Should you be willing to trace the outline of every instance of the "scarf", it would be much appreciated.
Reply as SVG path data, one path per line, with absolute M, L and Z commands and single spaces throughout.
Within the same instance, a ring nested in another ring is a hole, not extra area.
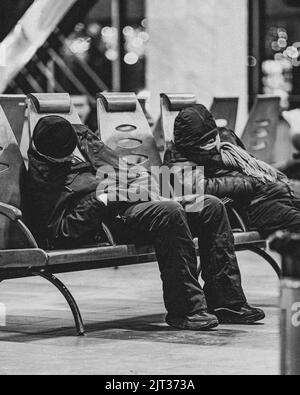
M 225 167 L 229 169 L 236 170 L 243 174 L 254 178 L 260 181 L 265 184 L 268 183 L 275 183 L 279 180 L 278 177 L 279 173 L 272 167 L 266 163 L 259 160 L 250 155 L 246 150 L 229 142 L 221 142 L 220 136 L 218 135 L 215 141 L 205 146 L 201 147 L 202 150 L 210 152 L 214 150 L 217 150 L 221 156 L 221 160 Z M 285 182 L 288 182 L 287 178 Z

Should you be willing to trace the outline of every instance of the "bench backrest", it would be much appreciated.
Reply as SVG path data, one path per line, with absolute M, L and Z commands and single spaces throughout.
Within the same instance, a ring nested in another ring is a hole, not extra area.
M 258 159 L 262 160 L 270 164 L 274 163 L 274 147 L 276 142 L 280 113 L 280 98 L 275 96 L 259 95 L 257 97 L 244 132 L 242 136 L 242 140 L 248 151 Z
M 39 120 L 43 118 L 51 115 L 55 115 L 60 116 L 66 119 L 70 122 L 74 124 L 80 124 L 82 123 L 78 114 L 73 104 L 72 104 L 70 95 L 66 93 L 58 94 L 32 94 L 28 95 L 28 111 L 30 132 L 32 136 L 33 131 Z
M 19 146 L 22 140 L 25 119 L 26 103 L 26 95 L 0 95 L 0 104 L 8 120 L 16 138 Z
M 139 101 L 134 93 L 102 93 L 98 95 L 97 107 L 99 132 L 102 141 L 130 164 L 140 164 L 147 168 L 161 165 L 161 159 L 157 150 L 153 136 L 149 125 Z
M 148 109 L 148 106 L 149 98 L 147 95 L 139 94 L 138 96 L 138 100 L 141 106 L 144 113 L 151 129 L 154 125 L 154 121 Z
M 221 127 L 226 127 L 235 132 L 238 110 L 239 102 L 239 98 L 231 98 L 214 98 L 213 103 L 210 110 L 215 119 L 218 126 Z
M 21 151 L 25 164 L 28 161 L 27 152 L 30 139 L 30 135 L 29 131 L 27 111 L 27 97 L 24 95 L 0 95 L 0 105 L 1 105 L 13 131 Z
M 169 94 L 161 93 L 161 116 L 155 128 L 154 133 L 154 137 L 159 151 L 163 157 L 166 150 L 170 144 L 173 140 L 174 136 L 174 128 L 175 120 L 181 110 L 197 103 L 196 95 L 187 93 L 179 94 Z
M 25 169 L 23 160 L 17 141 L 5 114 L 1 106 L 0 107 L 0 186 L 0 202 L 12 205 L 20 209 L 22 201 L 22 189 L 21 184 L 24 179 Z M 24 240 L 21 240 L 18 230 L 15 224 L 8 220 L 4 216 L 0 215 L 0 249 L 19 248 L 24 247 Z

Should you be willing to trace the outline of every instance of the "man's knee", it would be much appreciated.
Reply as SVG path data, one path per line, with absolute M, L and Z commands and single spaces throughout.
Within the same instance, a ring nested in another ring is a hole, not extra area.
M 205 198 L 204 208 L 202 214 L 207 219 L 208 217 L 211 221 L 218 222 L 221 220 L 229 221 L 228 219 L 228 215 L 226 207 L 222 200 L 214 196 L 207 195 Z
M 193 237 L 188 222 L 187 215 L 182 205 L 178 203 L 173 201 L 167 202 L 161 202 L 158 204 L 159 208 L 157 217 L 156 218 L 156 224 L 161 231 L 165 232 L 166 237 L 170 240 L 176 240 L 176 238 L 180 237 L 181 241 L 184 240 L 189 243 L 189 248 L 194 248 Z M 176 247 L 180 247 L 177 244 Z
M 169 215 L 180 214 L 184 214 L 184 210 L 182 206 L 178 203 L 174 201 L 167 201 L 163 202 L 160 202 L 158 203 L 162 213 L 169 216 Z
M 186 220 L 186 216 L 185 212 L 183 208 L 179 203 L 172 201 L 169 201 L 165 202 L 161 202 L 157 203 L 157 207 L 158 209 L 157 214 L 161 221 L 164 225 L 171 225 L 173 226 L 177 224 L 179 225 L 183 223 L 182 222 Z
M 217 197 L 210 195 L 206 195 L 208 196 L 205 196 L 204 204 L 204 208 L 211 208 L 212 210 L 219 211 L 223 211 L 225 208 L 225 206 L 223 202 Z

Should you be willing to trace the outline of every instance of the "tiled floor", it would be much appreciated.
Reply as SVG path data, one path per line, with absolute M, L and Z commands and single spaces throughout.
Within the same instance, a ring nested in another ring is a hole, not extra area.
M 182 332 L 173 330 L 164 324 L 164 307 L 162 302 L 161 285 L 157 267 L 153 264 L 124 268 L 117 270 L 112 269 L 64 275 L 59 276 L 71 290 L 79 304 L 86 324 L 87 334 L 85 338 L 74 337 L 73 320 L 65 302 L 55 288 L 38 278 L 5 282 L 0 285 L 0 304 L 6 308 L 6 326 L 0 328 L 0 374 L 200 374 L 279 374 L 278 290 L 278 281 L 271 268 L 260 259 L 249 253 L 240 253 L 239 259 L 244 281 L 244 287 L 250 302 L 263 307 L 268 315 L 264 323 L 249 327 L 239 326 L 220 326 L 217 330 L 204 333 Z

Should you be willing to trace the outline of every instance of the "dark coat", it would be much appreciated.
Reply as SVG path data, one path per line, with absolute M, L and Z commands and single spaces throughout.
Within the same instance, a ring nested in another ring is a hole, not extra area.
M 176 169 L 177 166 L 204 166 L 204 172 L 202 175 L 202 179 L 194 180 L 195 183 L 204 182 L 204 193 L 222 198 L 228 197 L 234 201 L 237 208 L 246 209 L 251 205 L 259 204 L 263 201 L 270 201 L 271 204 L 272 199 L 293 199 L 293 193 L 290 187 L 283 181 L 284 175 L 279 174 L 280 182 L 271 184 L 272 183 L 265 184 L 254 178 L 245 175 L 235 170 L 226 169 L 217 150 L 209 151 L 198 151 L 198 155 L 193 154 L 191 155 L 187 152 L 183 155 L 173 144 L 166 153 L 164 163 L 171 168 Z M 219 133 L 222 141 L 226 141 L 245 148 L 243 144 L 237 136 L 232 131 L 225 129 L 219 129 Z
M 116 181 L 118 191 L 109 191 L 118 194 L 122 191 L 126 192 L 131 185 L 138 183 L 142 184 L 141 180 L 149 175 L 142 171 L 137 175 L 131 174 L 127 179 L 128 185 L 122 185 L 118 175 L 125 168 L 130 172 L 130 167 L 123 161 L 94 134 L 87 127 L 80 125 L 74 125 L 78 139 L 78 148 L 85 159 L 85 163 L 75 158 L 68 158 L 63 162 L 54 160 L 49 161 L 37 151 L 32 143 L 28 152 L 29 160 L 29 167 L 25 190 L 26 201 L 28 209 L 26 217 L 28 225 L 32 230 L 40 246 L 44 248 L 64 248 L 83 245 L 91 242 L 98 237 L 101 223 L 107 216 L 111 214 L 105 205 L 96 198 L 96 192 L 100 182 L 106 180 L 106 174 L 98 170 L 102 165 L 115 170 L 116 175 L 112 175 L 112 179 Z M 117 216 L 119 207 L 115 202 L 113 213 Z M 119 203 L 120 206 L 127 203 Z

